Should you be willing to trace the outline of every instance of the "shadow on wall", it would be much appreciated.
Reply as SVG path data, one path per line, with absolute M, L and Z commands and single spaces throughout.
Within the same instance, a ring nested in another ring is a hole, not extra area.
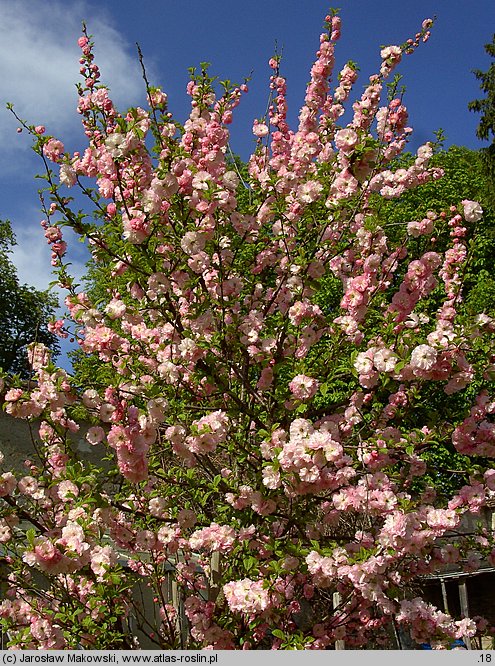
M 24 464 L 25 460 L 32 460 L 35 464 L 39 461 L 36 452 L 40 443 L 38 431 L 40 422 L 36 420 L 30 422 L 26 420 L 12 417 L 0 409 L 0 451 L 4 457 L 2 468 L 7 471 L 23 472 L 27 474 L 28 470 Z M 93 446 L 87 442 L 85 436 L 90 424 L 83 424 L 77 433 L 68 433 L 68 441 L 78 457 L 91 463 L 105 467 L 111 465 L 104 460 L 111 451 L 101 444 Z

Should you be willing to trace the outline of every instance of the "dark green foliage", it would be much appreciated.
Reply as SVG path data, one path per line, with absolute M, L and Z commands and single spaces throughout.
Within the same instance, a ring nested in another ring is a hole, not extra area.
M 463 301 L 457 303 L 458 312 L 472 315 L 484 313 L 495 317 L 495 276 L 493 268 L 495 253 L 495 213 L 483 154 L 466 148 L 454 146 L 447 151 L 439 151 L 432 160 L 432 165 L 443 169 L 445 174 L 442 178 L 405 193 L 397 200 L 381 202 L 380 216 L 390 236 L 397 239 L 405 238 L 407 223 L 412 220 L 421 220 L 429 210 L 448 213 L 450 204 L 459 205 L 463 199 L 473 200 L 481 203 L 484 213 L 482 219 L 474 225 L 468 225 L 469 239 L 468 244 L 469 254 L 463 277 Z M 445 497 L 468 482 L 469 475 L 481 460 L 472 460 L 457 453 L 451 442 L 451 433 L 454 426 L 458 425 L 458 413 L 464 413 L 466 417 L 481 387 L 473 383 L 455 395 L 446 395 L 440 385 L 430 382 L 422 385 L 413 420 L 408 424 L 412 429 L 422 423 L 437 429 L 441 423 L 446 436 L 428 444 L 428 452 L 423 453 L 423 458 L 429 462 L 429 472 L 415 481 L 413 485 L 417 493 L 433 487 L 438 495 Z M 418 252 L 445 251 L 451 242 L 447 234 L 438 235 L 434 244 L 428 236 L 406 241 L 411 256 L 417 256 Z M 433 301 L 440 307 L 445 297 L 441 289 L 436 289 L 424 303 L 421 308 L 428 312 L 434 312 Z M 474 364 L 487 352 L 474 347 L 466 352 L 470 362 Z M 404 157 L 405 163 L 413 158 Z
M 482 114 L 476 133 L 479 139 L 487 141 L 491 139 L 495 141 L 495 33 L 491 43 L 487 43 L 484 47 L 487 54 L 494 60 L 486 72 L 477 69 L 472 72 L 480 82 L 480 89 L 485 94 L 485 98 L 472 101 L 468 104 L 469 110 Z
M 407 223 L 412 220 L 418 220 L 425 216 L 428 210 L 438 211 L 447 210 L 451 204 L 459 205 L 463 199 L 479 201 L 484 209 L 483 218 L 474 226 L 470 226 L 469 258 L 463 278 L 464 307 L 471 312 L 495 315 L 495 276 L 493 272 L 493 259 L 495 255 L 495 213 L 482 153 L 453 145 L 448 151 L 440 151 L 432 158 L 432 165 L 444 169 L 444 176 L 439 180 L 433 181 L 403 194 L 398 200 L 382 201 L 380 213 L 390 237 L 404 237 Z M 422 251 L 444 251 L 449 243 L 448 235 L 443 238 L 438 237 L 433 244 L 428 237 L 409 241 L 409 245 L 419 244 Z
M 26 349 L 28 344 L 36 341 L 44 344 L 55 352 L 59 349 L 56 337 L 48 331 L 47 326 L 48 322 L 53 315 L 57 302 L 56 298 L 48 293 L 19 283 L 14 264 L 10 261 L 8 254 L 11 248 L 15 243 L 15 237 L 8 221 L 0 221 L 0 369 L 11 374 L 17 374 L 26 379 L 31 374 L 27 362 Z
M 468 105 L 468 109 L 482 115 L 478 126 L 476 132 L 478 138 L 485 141 L 491 141 L 491 143 L 487 148 L 483 148 L 480 152 L 485 172 L 489 183 L 489 187 L 492 204 L 495 204 L 495 33 L 491 43 L 485 44 L 485 51 L 493 60 L 488 69 L 484 72 L 478 69 L 472 72 L 480 82 L 480 89 L 486 97 L 471 101 Z

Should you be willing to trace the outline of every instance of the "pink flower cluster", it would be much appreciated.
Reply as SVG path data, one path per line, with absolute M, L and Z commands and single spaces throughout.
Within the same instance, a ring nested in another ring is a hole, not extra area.
M 452 436 L 452 441 L 458 452 L 467 455 L 485 456 L 492 458 L 495 454 L 495 424 L 491 422 L 490 415 L 495 413 L 495 403 L 485 390 L 477 396 L 475 405 L 471 408 L 470 415 L 459 424 L 455 429 Z
M 156 438 L 156 430 L 143 418 L 138 418 L 134 410 L 129 410 L 129 425 L 112 424 L 107 436 L 107 442 L 116 452 L 118 467 L 123 476 L 135 484 L 146 479 L 148 475 L 148 465 L 147 454 L 150 446 Z
M 289 388 L 295 399 L 303 401 L 310 400 L 316 393 L 318 389 L 319 383 L 316 379 L 301 374 L 294 377 L 289 384 Z
M 211 523 L 211 525 L 196 531 L 189 537 L 189 545 L 192 550 L 204 549 L 210 552 L 216 552 L 227 553 L 233 549 L 236 536 L 235 530 L 228 526 L 215 523 Z
M 270 593 L 264 586 L 263 580 L 254 581 L 247 578 L 242 580 L 226 583 L 223 587 L 223 591 L 229 607 L 232 611 L 245 614 L 251 616 L 255 616 L 267 610 L 272 602 Z
M 226 440 L 228 432 L 229 420 L 227 414 L 220 410 L 217 410 L 193 422 L 191 430 L 192 434 L 187 437 L 185 441 L 186 446 L 192 453 L 201 454 L 209 453 L 215 451 L 218 445 Z

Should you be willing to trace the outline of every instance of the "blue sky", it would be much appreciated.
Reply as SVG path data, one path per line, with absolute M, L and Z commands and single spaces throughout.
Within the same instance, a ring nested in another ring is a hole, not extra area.
M 47 132 L 61 138 L 70 151 L 83 147 L 75 106 L 79 64 L 77 41 L 83 19 L 96 40 L 96 55 L 103 77 L 120 109 L 144 102 L 144 91 L 136 54 L 136 41 L 141 45 L 151 83 L 162 86 L 169 96 L 169 108 L 180 121 L 185 119 L 189 107 L 185 90 L 189 68 L 203 61 L 211 62 L 211 73 L 241 83 L 246 76 L 252 76 L 249 94 L 243 98 L 232 127 L 232 149 L 246 159 L 254 145 L 251 133 L 252 120 L 263 115 L 267 105 L 269 68 L 266 64 L 276 47 L 283 52 L 282 71 L 288 79 L 290 119 L 294 125 L 329 4 L 320 0 L 207 0 L 140 0 L 109 0 L 105 2 L 79 0 L 0 0 L 0 192 L 0 218 L 10 218 L 19 242 L 13 256 L 21 281 L 44 289 L 51 279 L 48 250 L 42 234 L 35 176 L 40 166 L 30 149 L 27 135 L 15 133 L 17 124 L 5 109 L 5 102 L 13 102 L 19 114 L 33 124 L 46 124 Z M 407 89 L 405 100 L 414 132 L 410 148 L 433 138 L 435 129 L 443 128 L 448 144 L 464 145 L 474 149 L 483 145 L 476 139 L 475 130 L 480 117 L 467 111 L 467 102 L 479 96 L 479 84 L 472 73 L 473 68 L 487 69 L 490 61 L 483 48 L 495 31 L 495 0 L 340 0 L 343 35 L 337 47 L 337 70 L 351 58 L 362 70 L 354 93 L 358 96 L 368 77 L 379 65 L 379 46 L 401 43 L 415 34 L 424 18 L 437 16 L 430 40 L 405 60 L 398 70 Z M 75 245 L 71 255 L 77 275 L 84 272 L 84 251 Z

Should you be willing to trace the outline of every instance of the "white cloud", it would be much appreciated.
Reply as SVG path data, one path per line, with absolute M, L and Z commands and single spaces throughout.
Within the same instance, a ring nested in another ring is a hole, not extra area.
M 42 229 L 30 226 L 21 230 L 16 228 L 17 245 L 13 248 L 10 258 L 16 267 L 19 282 L 23 284 L 28 284 L 35 287 L 40 290 L 47 290 L 50 282 L 55 279 L 51 272 L 50 257 L 50 251 L 48 246 L 44 241 Z
M 17 122 L 5 108 L 6 102 L 12 102 L 18 115 L 30 123 L 46 125 L 48 132 L 64 139 L 79 127 L 79 118 L 75 110 L 77 103 L 76 83 L 80 81 L 79 64 L 80 51 L 77 43 L 83 20 L 87 21 L 89 31 L 95 38 L 95 55 L 104 81 L 111 89 L 111 95 L 118 106 L 128 107 L 144 98 L 144 86 L 136 53 L 133 49 L 111 24 L 111 19 L 105 11 L 83 0 L 66 1 L 58 0 L 0 0 L 0 59 L 2 74 L 0 101 L 0 137 L 3 155 L 0 159 L 0 172 L 4 177 L 7 170 L 11 174 L 22 167 L 25 161 L 21 148 L 28 154 L 26 141 L 19 142 L 16 132 Z

